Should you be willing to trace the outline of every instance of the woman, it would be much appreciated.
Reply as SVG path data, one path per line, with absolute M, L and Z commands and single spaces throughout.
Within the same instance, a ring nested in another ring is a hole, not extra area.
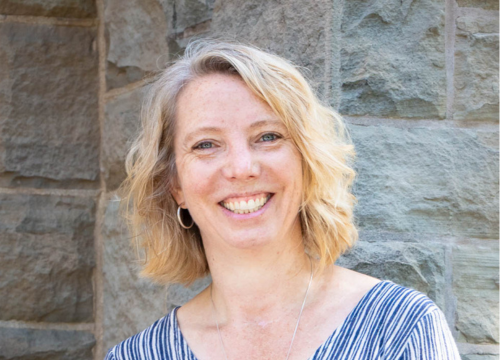
M 322 105 L 297 69 L 284 60 L 251 47 L 217 42 L 196 42 L 189 45 L 184 56 L 163 72 L 152 86 L 143 111 L 143 131 L 135 142 L 127 159 L 128 176 L 123 188 L 134 234 L 139 237 L 147 256 L 142 274 L 160 283 L 189 283 L 210 273 L 212 284 L 182 307 L 177 308 L 142 332 L 111 348 L 106 359 L 404 359 L 460 359 L 442 313 L 432 301 L 416 291 L 335 266 L 334 261 L 355 243 L 358 235 L 353 223 L 354 196 L 349 191 L 355 174 L 350 165 L 354 151 L 341 119 L 334 111 Z

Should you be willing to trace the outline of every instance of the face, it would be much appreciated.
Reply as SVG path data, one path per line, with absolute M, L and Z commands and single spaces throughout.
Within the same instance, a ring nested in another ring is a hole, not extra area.
M 219 244 L 240 248 L 250 248 L 288 239 L 292 236 L 301 238 L 299 214 L 302 186 L 302 167 L 301 157 L 289 136 L 286 128 L 268 105 L 256 97 L 239 77 L 219 74 L 210 74 L 193 81 L 183 90 L 178 99 L 176 118 L 176 131 L 174 143 L 179 186 L 171 191 L 178 204 L 187 209 L 200 230 L 204 243 Z

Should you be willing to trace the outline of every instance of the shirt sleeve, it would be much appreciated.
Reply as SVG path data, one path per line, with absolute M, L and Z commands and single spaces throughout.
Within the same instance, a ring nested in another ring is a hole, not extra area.
M 441 310 L 436 309 L 423 317 L 417 324 L 407 342 L 403 353 L 399 360 L 440 360 L 444 359 L 451 360 L 460 360 L 459 352 L 445 318 Z
M 114 348 L 111 348 L 107 353 L 104 359 L 105 360 L 116 360 L 115 356 L 114 355 Z

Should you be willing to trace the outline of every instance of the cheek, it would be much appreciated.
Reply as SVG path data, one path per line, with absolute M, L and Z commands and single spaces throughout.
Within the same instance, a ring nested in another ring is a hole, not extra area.
M 203 162 L 192 161 L 183 164 L 182 168 L 181 185 L 187 205 L 201 205 L 205 202 L 210 200 L 211 195 L 217 193 L 216 183 L 214 180 L 214 167 L 203 163 Z
M 300 195 L 302 188 L 302 159 L 298 151 L 290 146 L 285 148 L 281 151 L 271 156 L 268 157 L 266 162 L 274 175 L 278 178 L 280 183 L 296 196 Z

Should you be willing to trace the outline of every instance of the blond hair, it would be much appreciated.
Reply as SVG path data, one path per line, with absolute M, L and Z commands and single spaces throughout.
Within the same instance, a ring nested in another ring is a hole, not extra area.
M 339 114 L 329 107 L 322 104 L 300 72 L 286 60 L 251 46 L 215 41 L 202 40 L 189 43 L 183 56 L 161 72 L 151 85 L 142 110 L 142 131 L 133 143 L 126 159 L 127 177 L 120 188 L 125 215 L 132 235 L 146 254 L 141 275 L 160 283 L 189 283 L 210 273 L 200 233 L 195 224 L 190 230 L 182 229 L 176 218 L 177 204 L 169 191 L 175 186 L 177 177 L 173 144 L 175 133 L 175 113 L 177 97 L 186 84 L 202 76 L 215 73 L 238 75 L 253 93 L 268 104 L 286 126 L 302 157 L 303 171 L 303 200 L 299 211 L 305 250 L 317 259 L 321 269 L 331 264 L 357 240 L 358 234 L 353 219 L 353 208 L 357 200 L 350 191 L 356 172 L 349 166 L 355 155 L 354 147 Z

